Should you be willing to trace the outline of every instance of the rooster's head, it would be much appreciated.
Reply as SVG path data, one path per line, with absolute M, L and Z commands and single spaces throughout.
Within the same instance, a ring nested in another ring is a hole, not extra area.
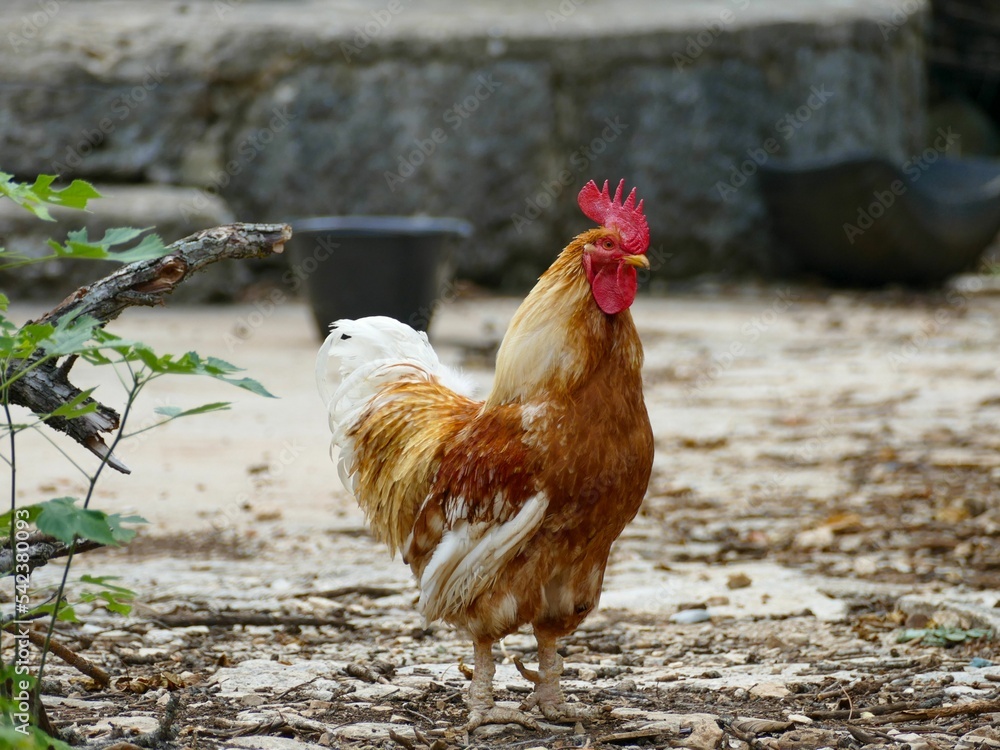
M 629 307 L 634 300 L 637 288 L 637 267 L 649 269 L 649 262 L 645 255 L 649 245 L 649 231 L 641 199 L 636 205 L 634 188 L 622 202 L 625 180 L 621 180 L 612 199 L 609 190 L 609 183 L 605 181 L 603 189 L 599 189 L 594 181 L 590 181 L 580 192 L 578 202 L 584 214 L 602 226 L 585 234 L 582 258 L 583 266 L 595 300 L 603 312 L 614 315 Z

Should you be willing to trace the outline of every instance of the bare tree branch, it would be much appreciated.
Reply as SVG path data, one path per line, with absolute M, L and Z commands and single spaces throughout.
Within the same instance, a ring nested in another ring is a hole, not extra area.
M 10 546 L 10 540 L 5 537 L 0 540 L 0 578 L 13 575 L 18 565 L 27 565 L 27 572 L 21 568 L 20 572 L 32 573 L 36 568 L 46 565 L 50 560 L 67 556 L 72 545 L 68 545 L 50 536 L 38 532 L 30 535 L 23 541 L 24 545 L 17 552 L 27 558 L 15 562 L 15 553 Z M 77 540 L 75 552 L 79 553 L 106 546 L 100 543 L 87 540 Z
M 100 687 L 105 688 L 110 685 L 110 677 L 105 670 L 56 640 L 49 639 L 47 645 L 51 652 L 67 663 L 95 681 Z M 15 634 L 23 633 L 33 645 L 43 648 L 46 644 L 46 637 L 44 631 L 38 631 L 13 624 L 3 627 L 7 632 Z
M 182 282 L 209 264 L 225 259 L 243 259 L 264 257 L 280 252 L 291 236 L 291 227 L 285 224 L 232 224 L 202 231 L 169 245 L 170 253 L 157 259 L 140 261 L 124 266 L 105 278 L 81 288 L 36 322 L 54 324 L 68 314 L 88 314 L 104 324 L 117 318 L 127 307 L 159 305 Z M 76 360 L 73 356 L 44 362 L 11 383 L 9 397 L 11 403 L 21 405 L 42 417 L 80 395 L 81 391 L 68 380 L 69 372 Z M 107 457 L 108 447 L 101 435 L 117 429 L 121 418 L 115 410 L 88 398 L 82 404 L 96 404 L 96 411 L 73 419 L 50 417 L 45 421 L 50 427 L 65 433 L 100 457 Z M 19 369 L 29 367 L 45 357 L 45 352 L 39 351 L 31 359 L 16 361 L 7 372 L 8 379 Z M 108 465 L 124 473 L 129 473 L 127 466 L 113 456 L 108 457 Z

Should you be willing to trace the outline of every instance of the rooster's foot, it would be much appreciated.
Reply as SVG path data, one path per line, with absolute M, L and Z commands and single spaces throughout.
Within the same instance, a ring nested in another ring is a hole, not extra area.
M 568 723 L 593 720 L 601 714 L 600 710 L 579 704 L 570 704 L 565 701 L 558 682 L 558 676 L 562 669 L 562 659 L 556 654 L 553 659 L 553 668 L 543 675 L 542 670 L 532 670 L 525 667 L 520 658 L 516 656 L 513 659 L 515 666 L 521 675 L 535 686 L 535 692 L 520 705 L 522 710 L 529 711 L 536 707 L 547 720 L 554 723 Z
M 517 724 L 535 730 L 539 730 L 539 726 L 535 720 L 518 709 L 495 706 L 484 708 L 475 708 L 471 710 L 468 723 L 463 727 L 464 731 L 471 732 L 481 726 L 488 724 Z
M 580 704 L 571 704 L 561 700 L 541 700 L 536 692 L 520 705 L 522 710 L 529 711 L 537 706 L 542 715 L 549 721 L 555 723 L 563 723 L 586 722 L 596 719 L 602 713 L 601 709 Z

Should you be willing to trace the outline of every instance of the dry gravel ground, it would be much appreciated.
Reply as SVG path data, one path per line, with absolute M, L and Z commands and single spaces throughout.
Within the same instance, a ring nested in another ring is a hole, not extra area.
M 600 720 L 585 726 L 489 727 L 465 736 L 462 660 L 471 661 L 471 644 L 439 623 L 426 627 L 412 607 L 416 592 L 405 569 L 368 536 L 361 514 L 340 487 L 327 452 L 328 434 L 311 375 L 316 342 L 305 309 L 299 305 L 132 311 L 113 330 L 174 350 L 192 349 L 233 360 L 281 397 L 267 400 L 184 377 L 156 383 L 133 417 L 137 426 L 151 423 L 154 407 L 234 399 L 228 413 L 179 421 L 146 435 L 122 451 L 134 474 L 107 478 L 94 504 L 104 510 L 142 513 L 150 522 L 133 545 L 81 555 L 73 574 L 115 575 L 138 593 L 135 611 L 124 618 L 80 607 L 84 625 L 60 625 L 58 639 L 111 673 L 111 686 L 104 689 L 55 658 L 47 675 L 47 711 L 57 726 L 78 740 L 199 748 L 611 748 L 996 748 L 1000 737 L 1000 641 L 975 634 L 1000 624 L 1000 299 L 991 278 L 969 277 L 945 294 L 835 292 L 795 287 L 701 287 L 663 299 L 640 298 L 634 312 L 647 350 L 646 387 L 658 450 L 648 501 L 614 549 L 601 608 L 563 645 L 569 697 L 606 709 Z M 464 365 L 487 387 L 492 353 L 517 300 L 469 298 L 440 310 L 433 339 L 446 360 Z M 45 442 L 22 443 L 18 478 L 26 500 L 81 492 L 81 478 Z M 498 650 L 498 698 L 515 705 L 528 691 L 511 658 L 535 659 L 528 632 L 509 637 Z M 897 639 L 904 629 L 951 627 L 949 647 Z M 37 585 L 54 582 L 59 570 L 54 565 L 37 573 Z M 97 395 L 114 403 L 116 385 L 106 381 Z

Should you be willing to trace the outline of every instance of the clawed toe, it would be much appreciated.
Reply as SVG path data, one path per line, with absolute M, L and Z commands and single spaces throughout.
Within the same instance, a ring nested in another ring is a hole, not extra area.
M 486 709 L 473 709 L 470 714 L 468 723 L 462 729 L 467 732 L 471 732 L 481 726 L 488 724 L 517 724 L 535 730 L 539 730 L 539 725 L 535 720 L 518 709 L 494 706 Z
M 581 721 L 589 721 L 597 718 L 600 713 L 600 709 L 579 704 L 571 704 L 564 701 L 548 701 L 540 700 L 536 692 L 523 701 L 520 707 L 523 711 L 529 711 L 537 707 L 544 718 L 553 723 L 571 723 Z
M 526 668 L 519 656 L 513 656 L 513 662 L 516 668 L 523 678 L 531 682 L 536 686 L 541 683 L 542 679 L 538 671 Z
M 560 703 L 541 703 L 537 704 L 543 716 L 549 721 L 555 723 L 568 723 L 582 721 L 590 721 L 598 717 L 600 711 L 596 708 L 578 704 Z

